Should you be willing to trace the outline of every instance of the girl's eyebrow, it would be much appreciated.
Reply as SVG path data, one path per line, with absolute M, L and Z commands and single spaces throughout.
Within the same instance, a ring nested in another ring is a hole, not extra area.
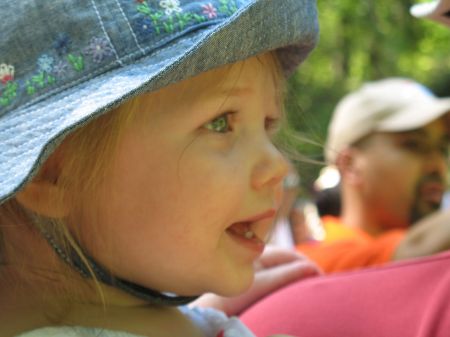
M 248 96 L 252 94 L 254 90 L 250 87 L 238 87 L 234 86 L 229 88 L 224 88 L 220 93 L 221 95 L 230 96 Z

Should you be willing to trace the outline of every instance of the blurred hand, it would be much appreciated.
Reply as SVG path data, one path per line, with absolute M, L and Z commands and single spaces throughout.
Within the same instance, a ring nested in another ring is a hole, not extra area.
M 404 237 L 400 242 L 396 249 L 393 256 L 393 260 L 397 260 L 420 257 L 435 254 L 450 249 L 450 210 L 439 211 L 429 215 L 421 219 L 408 229 Z
M 286 285 L 295 281 L 321 274 L 319 268 L 311 261 L 299 253 L 288 249 L 270 246 L 268 246 L 260 258 L 255 263 L 255 279 L 252 286 L 244 294 L 234 297 L 223 297 L 213 294 L 207 294 L 202 296 L 190 305 L 204 307 L 212 307 L 223 311 L 230 316 L 239 315 L 241 312 L 261 298 Z

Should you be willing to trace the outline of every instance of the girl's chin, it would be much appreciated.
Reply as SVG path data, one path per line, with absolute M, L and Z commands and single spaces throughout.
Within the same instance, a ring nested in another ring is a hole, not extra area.
M 196 296 L 208 293 L 213 293 L 220 296 L 229 297 L 240 295 L 248 290 L 251 286 L 253 284 L 255 273 L 253 265 L 249 265 L 248 268 L 241 265 L 238 270 L 223 271 L 223 273 L 217 273 L 213 276 L 207 277 L 203 276 L 201 280 L 198 279 L 192 280 L 192 283 L 186 284 L 181 288 L 173 289 L 170 291 L 166 289 L 165 291 L 171 292 L 181 296 Z
M 252 276 L 245 279 L 237 280 L 233 280 L 235 281 L 228 283 L 230 284 L 222 284 L 222 286 L 217 285 L 214 287 L 216 291 L 211 291 L 221 296 L 228 297 L 232 297 L 240 295 L 247 291 L 251 286 L 253 283 L 254 278 L 252 272 Z

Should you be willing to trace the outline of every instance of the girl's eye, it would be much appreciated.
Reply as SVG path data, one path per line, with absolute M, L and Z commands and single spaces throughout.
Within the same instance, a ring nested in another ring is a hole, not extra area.
M 205 125 L 202 126 L 208 130 L 219 133 L 224 133 L 232 131 L 232 129 L 230 123 L 230 117 L 232 113 L 228 112 L 219 116 L 204 124 Z
M 279 131 L 280 127 L 280 119 L 278 118 L 269 118 L 269 117 L 265 119 L 265 127 L 267 131 L 271 134 L 275 134 Z

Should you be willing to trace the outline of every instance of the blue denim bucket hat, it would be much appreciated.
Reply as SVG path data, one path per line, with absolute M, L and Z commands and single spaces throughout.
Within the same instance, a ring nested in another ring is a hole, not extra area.
M 283 68 L 287 74 L 304 60 L 316 43 L 318 30 L 315 0 L 208 0 L 202 1 L 180 0 L 65 0 L 53 1 L 22 0 L 5 2 L 1 8 L 0 35 L 0 202 L 5 201 L 29 181 L 52 151 L 70 132 L 132 97 L 144 91 L 153 91 L 207 70 L 244 59 L 269 50 L 276 50 Z

